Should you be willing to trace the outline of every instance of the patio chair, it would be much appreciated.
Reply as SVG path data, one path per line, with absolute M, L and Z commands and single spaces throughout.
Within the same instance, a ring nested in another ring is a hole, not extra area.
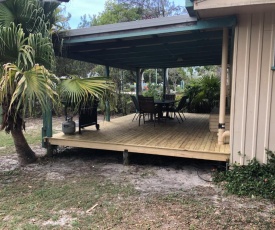
M 182 113 L 183 116 L 186 121 L 186 118 L 183 112 L 184 107 L 187 105 L 187 98 L 188 98 L 187 96 L 183 96 L 176 107 L 175 106 L 171 108 L 170 108 L 169 112 L 170 112 L 174 113 L 174 117 L 176 117 L 179 123 L 181 123 L 180 121 L 181 118 L 182 123 L 184 121 L 180 113 Z M 180 118 L 179 120 L 178 116 L 176 115 L 178 114 Z
M 164 99 L 167 100 L 175 101 L 176 97 L 176 95 L 174 94 L 165 94 Z M 163 107 L 163 111 L 167 112 L 168 113 L 169 113 L 169 110 L 174 107 L 174 102 L 173 104 L 169 104 L 169 107 L 165 106 Z M 168 116 L 169 114 L 166 115 Z
M 155 122 L 157 117 L 158 111 L 157 107 L 155 106 L 154 99 L 153 97 L 148 97 L 138 96 L 139 110 L 139 127 L 140 125 L 140 120 L 142 116 L 145 125 L 145 118 L 146 114 L 149 114 L 150 116 L 149 120 L 150 119 L 154 121 L 154 125 L 155 127 Z
M 134 104 L 136 112 L 132 120 L 133 122 L 135 118 L 135 116 L 137 120 L 139 113 L 139 104 L 137 99 L 136 96 L 130 95 L 132 96 L 130 96 Z

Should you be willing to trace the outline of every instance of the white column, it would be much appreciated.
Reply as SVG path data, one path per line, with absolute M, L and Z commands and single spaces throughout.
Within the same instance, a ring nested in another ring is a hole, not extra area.
M 221 81 L 220 100 L 219 117 L 219 121 L 218 128 L 219 126 L 218 133 L 218 144 L 222 145 L 223 144 L 223 134 L 225 130 L 225 123 L 226 103 L 226 87 L 227 73 L 228 53 L 228 46 L 229 42 L 228 35 L 228 28 L 224 28 L 223 31 L 223 35 L 222 54 L 222 66 Z
M 136 96 L 138 99 L 138 95 L 140 94 L 140 69 L 138 68 L 136 68 Z
M 165 99 L 166 89 L 168 83 L 167 80 L 167 74 L 166 76 L 167 72 L 167 70 L 166 72 L 167 68 L 163 68 L 163 99 Z

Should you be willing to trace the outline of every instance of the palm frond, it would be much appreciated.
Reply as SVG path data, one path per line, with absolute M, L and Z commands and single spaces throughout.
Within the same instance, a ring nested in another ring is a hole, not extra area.
M 58 19 L 57 14 L 55 11 L 59 5 L 59 3 L 50 2 L 44 3 L 43 1 L 35 0 L 7 0 L 0 3 L 0 26 L 8 26 L 12 21 L 16 24 L 21 24 L 23 29 L 27 36 L 31 33 L 42 33 L 43 35 L 52 29 L 52 27 Z
M 33 106 L 33 102 L 37 101 L 40 105 L 43 112 L 50 108 L 49 100 L 55 104 L 57 101 L 58 96 L 56 92 L 55 93 L 56 85 L 52 79 L 53 77 L 44 66 L 35 65 L 31 70 L 25 71 L 20 70 L 16 65 L 12 64 L 6 64 L 4 67 L 4 73 L 2 78 L 0 82 L 0 104 L 4 103 L 8 104 L 9 112 L 13 112 L 15 117 L 18 112 L 22 112 L 23 117 L 26 111 L 32 112 Z
M 15 65 L 8 63 L 3 66 L 4 70 L 3 69 L 3 74 L 0 81 L 0 104 L 8 106 L 7 105 L 8 101 L 14 91 L 15 91 L 16 85 L 15 83 L 16 81 L 17 74 L 16 74 L 19 70 L 16 65 Z
M 77 107 L 82 103 L 86 103 L 89 98 L 91 97 L 98 98 L 106 96 L 109 92 L 114 90 L 114 84 L 111 82 L 107 82 L 106 79 L 100 77 L 88 78 L 83 79 L 75 77 L 75 78 L 71 79 L 63 80 L 59 86 L 60 90 L 60 94 L 62 98 L 62 100 L 66 102 L 66 103 L 73 104 Z
M 11 62 L 15 63 L 20 67 L 26 70 L 31 68 L 36 63 L 43 65 L 48 69 L 53 69 L 55 64 L 55 60 L 53 46 L 51 40 L 49 36 L 44 37 L 41 33 L 31 34 L 27 37 L 26 37 L 21 25 L 16 26 L 13 22 L 9 27 L 0 27 L 0 35 L 1 33 L 0 42 L 0 62 L 6 63 Z
M 27 38 L 25 38 L 25 35 L 23 30 L 20 25 L 17 26 L 13 23 L 11 23 L 9 27 L 0 27 L 0 35 L 1 33 L 0 42 L 0 62 L 10 63 L 9 62 L 17 63 L 18 66 L 33 66 L 33 62 L 34 52 L 31 46 L 27 45 Z
M 0 6 L 0 26 L 2 27 L 9 26 L 10 22 L 13 22 L 15 18 L 14 15 L 10 9 L 3 3 Z
M 45 18 L 50 24 L 51 26 L 57 24 L 55 23 L 59 20 L 59 16 L 60 10 L 58 8 L 59 4 L 60 5 L 59 3 L 51 2 L 44 2 L 41 4 L 43 4 L 42 6 L 44 10 Z
M 28 38 L 28 44 L 33 48 L 34 52 L 34 62 L 45 66 L 45 68 L 50 70 L 54 69 L 55 63 L 55 59 L 53 45 L 50 37 L 45 37 L 40 33 L 36 33 L 38 34 L 30 34 Z

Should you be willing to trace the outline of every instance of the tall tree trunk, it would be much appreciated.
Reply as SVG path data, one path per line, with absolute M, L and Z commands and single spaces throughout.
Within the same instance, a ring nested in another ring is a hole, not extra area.
M 27 142 L 23 134 L 23 133 L 22 129 L 18 128 L 16 129 L 12 129 L 11 132 L 14 142 L 14 143 L 19 160 L 19 164 L 22 166 L 26 165 L 27 164 L 35 162 L 37 159 L 36 155 L 35 154 L 30 147 Z

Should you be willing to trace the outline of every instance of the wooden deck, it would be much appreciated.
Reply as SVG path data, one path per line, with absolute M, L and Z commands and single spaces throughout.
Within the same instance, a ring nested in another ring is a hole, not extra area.
M 187 118 L 183 123 L 179 124 L 176 119 L 158 123 L 154 126 L 152 122 L 145 123 L 138 127 L 138 120 L 132 121 L 133 115 L 130 115 L 114 119 L 109 122 L 101 122 L 99 131 L 93 126 L 83 129 L 82 134 L 69 135 L 65 135 L 62 133 L 55 134 L 52 138 L 48 138 L 49 143 L 53 145 L 80 147 L 86 148 L 119 151 L 129 150 L 127 152 L 150 154 L 181 157 L 223 161 L 228 160 L 230 155 L 230 149 L 228 144 L 222 145 L 217 145 L 217 134 L 209 132 L 209 115 L 203 114 L 185 114 L 186 118 Z

